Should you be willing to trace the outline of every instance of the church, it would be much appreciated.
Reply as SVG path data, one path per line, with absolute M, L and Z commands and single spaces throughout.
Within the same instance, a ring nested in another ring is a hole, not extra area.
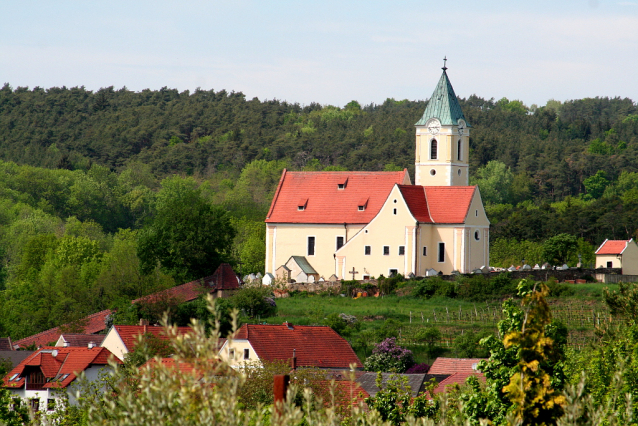
M 444 66 L 442 75 L 420 120 L 416 124 L 414 185 L 406 169 L 400 172 L 283 172 L 266 219 L 266 272 L 300 282 L 310 282 L 335 276 L 340 279 L 361 279 L 398 274 L 420 276 L 436 273 L 449 274 L 453 272 L 470 273 L 489 264 L 489 221 L 485 212 L 478 187 L 469 185 L 469 137 L 471 127 L 464 116 Z

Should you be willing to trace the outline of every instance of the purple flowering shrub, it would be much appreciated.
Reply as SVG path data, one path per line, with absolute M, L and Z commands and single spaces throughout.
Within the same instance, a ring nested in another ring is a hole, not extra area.
M 430 367 L 430 365 L 425 363 L 421 363 L 419 364 L 415 364 L 411 367 L 406 370 L 405 373 L 408 374 L 425 374 L 429 371 Z
M 367 371 L 403 373 L 414 364 L 414 360 L 412 352 L 397 345 L 395 336 L 384 340 L 375 346 L 370 356 L 365 360 L 364 367 Z

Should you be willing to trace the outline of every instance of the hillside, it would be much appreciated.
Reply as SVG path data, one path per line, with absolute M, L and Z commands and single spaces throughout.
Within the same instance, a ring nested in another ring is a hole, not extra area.
M 192 93 L 166 89 L 140 92 L 109 88 L 93 93 L 82 88 L 12 89 L 7 83 L 0 91 L 0 256 L 2 260 L 0 272 L 0 333 L 17 339 L 102 310 L 126 305 L 130 300 L 162 288 L 210 274 L 222 260 L 234 263 L 242 274 L 264 270 L 264 218 L 283 167 L 298 170 L 394 170 L 408 167 L 413 177 L 414 125 L 424 110 L 426 102 L 387 100 L 379 105 L 360 106 L 355 100 L 342 108 L 313 104 L 306 106 L 277 101 L 246 100 L 242 94 L 199 90 Z M 479 184 L 491 223 L 491 264 L 505 266 L 525 258 L 529 264 L 542 261 L 542 241 L 564 232 L 579 237 L 578 251 L 589 264 L 595 247 L 606 238 L 632 238 L 638 228 L 638 116 L 636 104 L 630 99 L 583 99 L 528 108 L 519 101 L 493 101 L 474 96 L 460 101 L 471 128 L 471 183 Z M 204 217 L 212 230 L 210 238 L 198 231 Z M 176 234 L 166 231 L 179 222 L 184 224 Z

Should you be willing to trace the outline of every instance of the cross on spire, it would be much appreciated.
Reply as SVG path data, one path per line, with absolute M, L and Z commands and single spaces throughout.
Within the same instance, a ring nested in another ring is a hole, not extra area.
M 445 55 L 444 60 L 444 67 L 442 68 L 445 72 L 448 68 L 446 66 L 447 59 Z

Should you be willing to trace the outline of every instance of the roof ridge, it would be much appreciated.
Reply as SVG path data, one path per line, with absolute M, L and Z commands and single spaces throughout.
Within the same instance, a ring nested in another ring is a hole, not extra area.
M 287 173 L 287 168 L 284 168 L 277 187 L 276 192 L 271 203 L 271 205 L 266 217 L 267 220 L 270 217 L 275 205 L 282 187 L 284 179 Z

